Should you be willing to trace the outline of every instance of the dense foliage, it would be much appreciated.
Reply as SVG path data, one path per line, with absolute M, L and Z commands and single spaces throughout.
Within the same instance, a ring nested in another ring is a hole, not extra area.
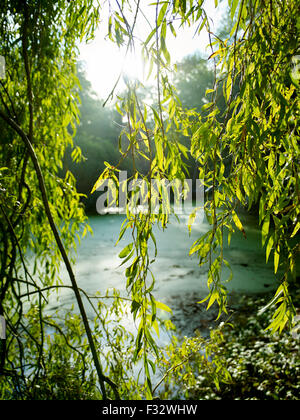
M 266 296 L 258 297 L 249 296 L 241 298 L 236 307 L 235 316 L 231 319 L 231 323 L 221 329 L 222 333 L 215 348 L 215 356 L 222 359 L 227 375 L 226 380 L 220 383 L 215 383 L 213 373 L 217 366 L 212 367 L 204 355 L 195 354 L 191 363 L 191 369 L 187 372 L 184 367 L 177 369 L 170 379 L 172 384 L 167 385 L 173 389 L 172 381 L 182 384 L 175 394 L 176 398 L 222 400 L 220 399 L 237 400 L 298 400 L 300 396 L 300 387 L 299 383 L 300 371 L 300 361 L 299 334 L 285 331 L 283 335 L 276 333 L 271 335 L 266 331 L 266 327 L 271 321 L 273 311 L 269 309 L 257 315 L 257 308 L 264 305 Z
M 272 255 L 275 273 L 281 273 L 281 283 L 269 305 L 273 315 L 267 328 L 277 334 L 292 327 L 296 311 L 290 289 L 297 288 L 297 267 L 299 227 L 299 74 L 291 68 L 293 60 L 299 53 L 299 6 L 297 0 L 229 0 L 232 23 L 229 36 L 223 39 L 213 34 L 201 0 L 168 0 L 152 4 L 152 30 L 141 40 L 135 36 L 136 21 L 145 17 L 140 2 L 110 2 L 108 9 L 108 39 L 130 49 L 138 41 L 156 83 L 155 102 L 141 95 L 142 85 L 137 81 L 126 80 L 127 88 L 116 106 L 122 126 L 117 145 L 121 158 L 119 162 L 104 162 L 104 169 L 92 189 L 98 190 L 108 178 L 118 186 L 118 172 L 131 162 L 130 180 L 137 181 L 131 191 L 131 203 L 141 194 L 138 179 L 143 179 L 149 206 L 146 211 L 137 213 L 127 206 L 127 217 L 122 226 L 119 241 L 128 229 L 132 238 L 119 255 L 126 267 L 127 298 L 121 299 L 116 290 L 113 296 L 89 296 L 78 287 L 69 253 L 76 247 L 76 241 L 89 230 L 74 177 L 63 163 L 66 148 L 72 145 L 76 130 L 87 138 L 91 135 L 88 127 L 79 125 L 78 112 L 79 94 L 76 73 L 76 42 L 93 37 L 106 3 L 87 0 L 65 1 L 3 0 L 0 6 L 0 54 L 6 61 L 6 78 L 0 79 L 1 119 L 0 170 L 0 248 L 1 252 L 0 285 L 0 313 L 7 320 L 7 340 L 1 340 L 0 393 L 5 398 L 67 397 L 65 387 L 70 389 L 69 398 L 153 398 L 159 387 L 184 365 L 187 372 L 183 378 L 188 392 L 199 398 L 210 376 L 219 389 L 221 382 L 242 381 L 242 393 L 248 397 L 289 397 L 279 382 L 299 371 L 293 362 L 276 380 L 276 389 L 268 395 L 263 384 L 256 386 L 245 372 L 247 362 L 259 374 L 264 354 L 254 363 L 241 338 L 237 348 L 245 355 L 234 368 L 241 374 L 238 379 L 227 365 L 229 351 L 236 351 L 234 343 L 220 348 L 224 338 L 222 326 L 212 332 L 210 339 L 189 338 L 179 347 L 175 346 L 166 352 L 158 348 L 155 339 L 161 327 L 171 328 L 171 323 L 162 323 L 159 318 L 160 310 L 170 312 L 166 305 L 156 300 L 154 292 L 155 280 L 151 268 L 157 253 L 153 225 L 167 227 L 172 208 L 164 203 L 165 188 L 162 183 L 156 192 L 150 191 L 151 179 L 184 181 L 190 174 L 191 164 L 196 178 L 204 181 L 206 192 L 204 210 L 211 229 L 193 243 L 190 253 L 198 256 L 198 264 L 207 266 L 208 308 L 218 303 L 219 313 L 227 313 L 227 289 L 220 275 L 223 267 L 228 265 L 223 256 L 223 244 L 236 229 L 245 232 L 237 213 L 238 206 L 259 208 L 259 222 L 267 261 Z M 168 50 L 168 37 L 189 25 L 195 25 L 197 35 L 204 29 L 209 33 L 214 86 L 206 90 L 206 102 L 202 107 L 183 101 L 182 91 L 188 87 L 179 79 L 177 92 L 171 76 L 172 59 Z M 79 317 L 69 313 L 63 321 L 46 313 L 48 299 L 60 288 L 72 288 L 79 310 Z M 213 363 L 205 359 L 208 377 L 194 382 L 193 355 L 205 350 L 213 359 Z M 135 335 L 128 334 L 119 321 L 121 312 L 129 310 L 138 329 Z M 61 284 L 59 274 L 60 262 L 64 262 L 71 284 Z M 93 329 L 86 313 L 83 296 L 96 315 Z M 70 156 L 76 161 L 81 160 L 81 151 L 76 145 Z M 160 360 L 162 379 L 152 384 Z M 190 230 L 199 209 L 195 209 L 188 220 Z M 130 375 L 135 366 L 142 372 L 137 380 Z M 295 352 L 294 344 L 282 341 L 278 345 L 281 352 L 282 343 Z M 83 389 L 73 382 L 80 371 Z M 156 201 L 161 204 L 158 212 L 151 212 Z M 109 329 L 111 312 L 116 328 Z M 252 393 L 252 385 L 264 394 Z M 233 387 L 233 397 L 242 397 Z M 99 384 L 99 391 L 94 393 L 94 383 Z M 103 118 L 111 115 L 111 111 L 104 111 Z M 297 397 L 297 386 L 292 392 L 292 397 Z M 278 375 L 276 365 L 272 377 Z M 105 306 L 107 299 L 114 304 Z M 225 397 L 229 388 L 223 388 Z

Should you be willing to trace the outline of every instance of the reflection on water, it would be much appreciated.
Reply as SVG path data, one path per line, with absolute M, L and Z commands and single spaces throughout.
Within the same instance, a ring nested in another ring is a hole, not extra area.
M 156 299 L 167 304 L 173 309 L 175 320 L 183 317 L 194 318 L 199 306 L 195 303 L 207 295 L 207 266 L 198 267 L 196 255 L 189 256 L 189 250 L 194 241 L 208 230 L 208 224 L 204 222 L 193 225 L 191 235 L 189 235 L 187 227 L 188 216 L 180 216 L 180 224 L 175 218 L 164 231 L 155 226 L 154 231 L 156 237 L 158 252 L 156 260 L 151 266 L 152 271 L 156 279 L 156 285 L 153 292 Z M 126 293 L 126 282 L 124 274 L 126 266 L 118 267 L 121 261 L 118 257 L 119 252 L 130 240 L 130 231 L 126 233 L 120 243 L 115 246 L 124 217 L 123 215 L 90 216 L 90 225 L 95 233 L 84 238 L 78 248 L 77 262 L 74 269 L 79 286 L 91 294 L 98 292 L 104 294 L 108 288 L 117 288 L 125 297 Z M 255 218 L 248 216 L 241 217 L 246 231 L 247 239 L 239 232 L 232 236 L 230 247 L 226 246 L 224 250 L 224 256 L 231 266 L 233 273 L 233 279 L 225 285 L 228 290 L 237 294 L 250 292 L 259 293 L 275 288 L 277 281 L 272 268 L 272 263 L 265 265 L 265 254 L 261 246 L 260 233 L 256 225 Z M 64 304 L 66 309 L 70 307 L 70 303 L 74 303 L 73 291 L 65 289 L 61 291 L 60 304 L 60 309 Z M 226 266 L 221 273 L 224 281 L 229 277 L 229 271 Z M 184 322 L 181 328 L 185 328 L 191 327 L 194 323 Z M 62 276 L 69 285 L 68 275 L 63 271 Z M 124 320 L 126 327 L 130 329 L 131 320 Z M 58 304 L 53 301 L 53 310 Z M 154 252 L 153 247 L 149 252 Z

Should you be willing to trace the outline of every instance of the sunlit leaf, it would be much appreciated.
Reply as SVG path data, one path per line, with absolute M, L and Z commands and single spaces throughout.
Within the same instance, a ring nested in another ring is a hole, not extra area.
M 119 254 L 119 258 L 124 258 L 129 255 L 133 247 L 133 246 L 132 242 L 131 244 L 128 244 Z

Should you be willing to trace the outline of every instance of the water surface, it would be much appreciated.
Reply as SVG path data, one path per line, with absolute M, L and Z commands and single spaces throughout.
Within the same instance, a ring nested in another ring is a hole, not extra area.
M 188 216 L 180 216 L 180 224 L 175 218 L 164 231 L 155 226 L 154 231 L 156 238 L 158 253 L 156 260 L 151 266 L 156 282 L 153 292 L 156 299 L 169 305 L 174 311 L 173 319 L 185 334 L 191 334 L 195 328 L 205 327 L 216 315 L 206 314 L 202 307 L 196 303 L 205 297 L 208 291 L 207 284 L 207 266 L 199 267 L 196 255 L 189 256 L 189 250 L 194 241 L 209 229 L 208 223 L 199 223 L 193 227 L 190 236 L 187 227 Z M 126 296 L 126 279 L 124 273 L 126 265 L 120 267 L 121 260 L 118 255 L 125 245 L 131 241 L 129 229 L 117 246 L 115 246 L 124 217 L 123 215 L 90 216 L 90 224 L 93 230 L 93 235 L 89 235 L 84 238 L 78 248 L 78 254 L 74 269 L 79 286 L 91 295 L 97 292 L 105 294 L 106 290 L 112 288 L 120 290 L 122 296 Z M 274 289 L 277 285 L 278 280 L 274 274 L 271 262 L 265 264 L 265 252 L 261 246 L 261 236 L 254 216 L 245 215 L 241 217 L 245 228 L 247 239 L 239 231 L 232 236 L 230 247 L 226 245 L 224 251 L 224 256 L 231 266 L 233 273 L 233 277 L 231 281 L 225 284 L 229 292 L 234 296 L 247 293 L 260 293 Z M 69 308 L 70 304 L 75 302 L 73 292 L 66 289 L 61 291 L 60 298 L 60 307 Z M 223 282 L 229 277 L 229 270 L 225 267 L 222 272 Z M 67 275 L 63 270 L 62 275 L 66 284 L 70 283 Z M 58 308 L 57 304 L 54 300 L 51 305 L 53 309 Z M 127 320 L 128 328 L 131 321 Z M 151 253 L 155 251 L 152 246 Z

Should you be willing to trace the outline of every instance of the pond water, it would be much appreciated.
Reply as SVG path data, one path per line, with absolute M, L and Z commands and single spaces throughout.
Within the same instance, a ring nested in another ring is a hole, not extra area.
M 164 231 L 155 226 L 155 233 L 158 251 L 157 259 L 151 266 L 156 282 L 153 292 L 155 299 L 169 305 L 173 311 L 172 320 L 183 335 L 191 335 L 195 329 L 205 330 L 215 318 L 217 307 L 210 311 L 205 311 L 205 306 L 196 303 L 207 295 L 207 266 L 197 266 L 197 255 L 189 256 L 189 250 L 194 241 L 209 229 L 206 222 L 199 223 L 193 226 L 190 236 L 187 227 L 188 216 L 181 216 L 179 223 L 175 218 Z M 120 267 L 121 260 L 118 255 L 125 245 L 130 242 L 130 232 L 122 238 L 119 244 L 115 246 L 121 226 L 125 216 L 121 215 L 90 216 L 89 222 L 93 230 L 93 235 L 87 235 L 82 241 L 78 248 L 78 253 L 74 269 L 79 286 L 91 295 L 97 292 L 104 294 L 108 288 L 120 289 L 121 295 L 126 296 L 126 281 L 124 273 L 126 265 Z M 233 279 L 225 285 L 232 296 L 248 293 L 262 293 L 276 288 L 278 280 L 273 272 L 272 261 L 265 264 L 265 253 L 261 246 L 261 237 L 255 216 L 240 215 L 246 231 L 246 240 L 240 232 L 236 232 L 232 237 L 230 247 L 226 246 L 224 250 L 224 256 L 231 266 L 233 273 Z M 50 309 L 69 308 L 71 303 L 75 303 L 73 292 L 69 289 L 61 289 L 59 305 L 54 299 L 50 304 Z M 226 267 L 222 272 L 222 277 L 225 281 L 229 275 L 229 271 Z M 128 319 L 123 321 L 129 329 L 134 328 L 132 321 Z M 62 278 L 69 284 L 68 274 L 62 271 Z

